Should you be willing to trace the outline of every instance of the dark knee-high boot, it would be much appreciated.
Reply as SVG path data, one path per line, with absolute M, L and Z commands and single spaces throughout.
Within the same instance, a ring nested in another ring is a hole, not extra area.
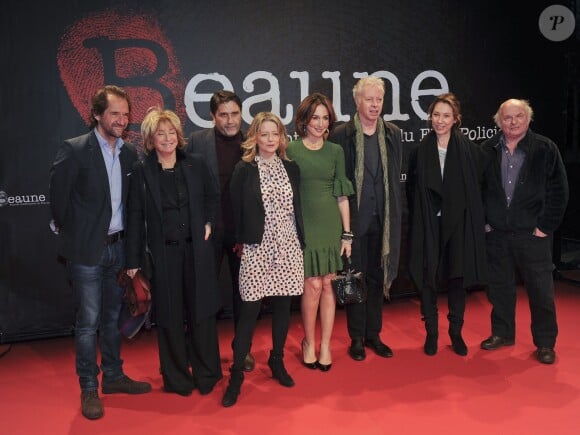
M 268 361 L 268 365 L 272 372 L 272 377 L 278 380 L 280 384 L 287 387 L 291 387 L 295 385 L 294 381 L 288 373 L 285 368 L 283 361 L 283 353 L 276 354 L 272 350 Z
M 424 346 L 424 351 L 426 355 L 432 356 L 437 353 L 438 345 L 438 324 L 436 316 L 434 319 L 425 319 L 426 338 Z
M 231 374 L 228 386 L 224 395 L 222 399 L 222 405 L 225 407 L 229 407 L 235 404 L 240 393 L 242 382 L 243 384 L 244 376 L 242 369 L 236 369 L 232 367 Z
M 424 353 L 431 356 L 437 354 L 438 328 L 437 294 L 435 289 L 431 288 L 431 286 L 426 286 L 422 289 L 421 298 L 421 305 L 422 319 L 425 323 L 426 334 L 426 338 L 424 346 Z
M 449 279 L 448 288 L 448 305 L 449 311 L 448 315 L 449 327 L 449 335 L 451 340 L 453 352 L 461 356 L 466 356 L 468 352 L 466 344 L 462 337 L 462 329 L 464 321 L 465 303 L 465 291 L 463 288 L 463 278 L 455 278 Z

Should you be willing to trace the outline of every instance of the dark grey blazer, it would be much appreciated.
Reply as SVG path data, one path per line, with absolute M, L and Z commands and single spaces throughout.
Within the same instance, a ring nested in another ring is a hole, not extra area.
M 58 150 L 50 172 L 50 182 L 49 193 L 53 218 L 60 230 L 58 254 L 73 262 L 88 265 L 97 265 L 101 257 L 112 214 L 109 182 L 104 160 L 96 135 L 93 130 L 90 133 L 64 141 Z M 125 143 L 122 148 L 119 156 L 123 180 L 122 185 L 122 203 L 126 204 L 128 189 L 128 176 L 130 175 L 133 162 L 137 160 L 137 155 L 133 145 Z

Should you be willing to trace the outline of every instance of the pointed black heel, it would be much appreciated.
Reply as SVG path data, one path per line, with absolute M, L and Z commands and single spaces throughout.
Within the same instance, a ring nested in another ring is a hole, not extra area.
M 306 344 L 307 343 L 305 338 L 304 338 L 301 343 L 302 349 L 302 364 L 307 368 L 312 370 L 316 370 L 318 367 L 318 362 L 317 360 L 313 362 L 308 362 L 304 361 L 305 348 Z

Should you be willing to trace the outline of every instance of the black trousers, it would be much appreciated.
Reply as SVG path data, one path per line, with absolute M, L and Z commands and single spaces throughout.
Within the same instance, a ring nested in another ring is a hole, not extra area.
M 466 301 L 466 293 L 463 287 L 463 277 L 464 235 L 465 221 L 460 221 L 447 241 L 442 241 L 441 228 L 442 224 L 441 217 L 437 217 L 437 225 L 434 232 L 431 236 L 439 241 L 438 264 L 437 277 L 447 279 L 447 286 L 449 335 L 460 335 L 463 326 Z M 438 334 L 438 315 L 437 300 L 438 296 L 437 289 L 432 282 L 424 282 L 421 291 L 421 311 L 427 334 Z
M 225 255 L 227 257 L 232 286 L 232 307 L 235 326 L 239 320 L 242 301 L 239 290 L 239 273 L 241 260 L 236 253 L 232 252 L 235 245 L 234 236 L 232 233 L 217 229 L 212 236 L 215 254 L 216 273 L 219 274 L 221 269 L 222 262 Z
M 165 390 L 186 394 L 197 388 L 203 393 L 209 392 L 222 377 L 218 335 L 215 314 L 196 321 L 194 316 L 195 310 L 195 302 L 191 296 L 195 294 L 194 284 L 195 280 L 193 262 L 193 255 L 188 244 L 173 246 L 166 246 L 169 286 L 165 291 L 170 292 L 173 314 L 170 325 L 166 327 L 159 327 L 157 332 L 161 369 Z
M 236 327 L 235 337 L 233 341 L 234 359 L 233 369 L 242 370 L 245 357 L 250 350 L 252 340 L 256 322 L 261 309 L 262 300 L 256 301 L 242 301 L 239 321 Z M 282 357 L 290 322 L 290 316 L 291 296 L 274 296 L 270 298 L 272 308 L 272 339 L 273 347 L 272 354 Z
M 491 319 L 492 335 L 510 338 L 515 338 L 516 277 L 515 268 L 519 269 L 528 296 L 531 315 L 531 330 L 534 344 L 538 347 L 554 347 L 558 331 L 554 299 L 553 266 L 551 251 L 551 237 L 539 238 L 529 232 L 523 233 L 502 232 L 495 230 L 486 234 L 486 241 L 489 275 L 488 299 L 492 305 Z
M 466 293 L 463 287 L 463 278 L 449 278 L 447 286 L 448 307 L 449 335 L 460 335 L 464 321 L 464 315 L 466 303 Z M 430 334 L 438 334 L 438 326 L 437 289 L 430 285 L 425 284 L 421 291 L 421 311 L 425 324 L 426 332 Z
M 377 338 L 382 328 L 382 310 L 384 297 L 383 288 L 383 271 L 381 265 L 382 237 L 382 225 L 378 219 L 373 219 L 368 229 L 364 235 L 354 237 L 352 249 L 352 263 L 355 268 L 364 273 L 368 293 L 367 301 L 359 304 L 350 304 L 346 306 L 348 332 L 351 339 L 367 338 L 372 339 Z

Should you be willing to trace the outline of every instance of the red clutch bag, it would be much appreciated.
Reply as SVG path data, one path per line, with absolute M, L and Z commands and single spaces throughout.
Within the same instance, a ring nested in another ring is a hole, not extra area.
M 127 275 L 125 270 L 121 270 L 118 276 L 119 285 L 124 289 L 124 299 L 132 316 L 138 316 L 149 311 L 151 304 L 151 287 L 150 283 L 141 272 L 139 269 L 132 279 Z

